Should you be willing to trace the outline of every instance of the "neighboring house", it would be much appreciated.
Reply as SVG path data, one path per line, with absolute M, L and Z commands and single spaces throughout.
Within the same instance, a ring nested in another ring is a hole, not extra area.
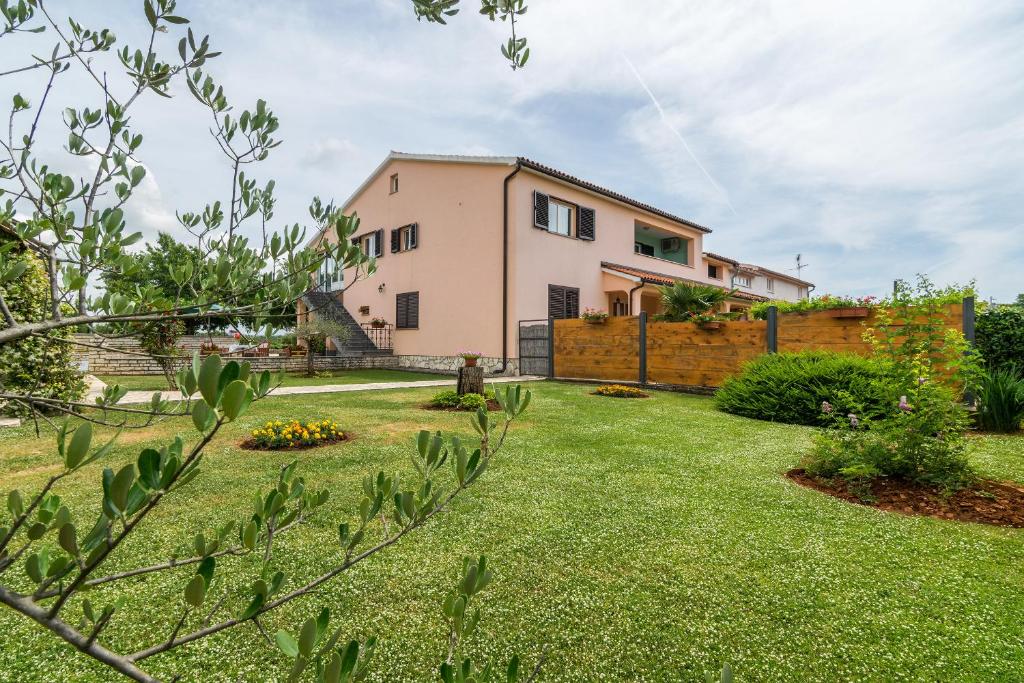
M 347 201 L 342 210 L 359 215 L 361 227 L 355 238 L 378 262 L 374 277 L 354 283 L 344 294 L 336 313 L 367 331 L 374 341 L 388 339 L 405 366 L 448 369 L 456 366 L 455 354 L 464 349 L 483 353 L 483 365 L 490 371 L 513 371 L 517 368 L 519 322 L 577 316 L 585 308 L 605 309 L 613 316 L 660 312 L 659 286 L 683 279 L 738 290 L 725 306 L 727 310 L 747 309 L 754 302 L 774 298 L 795 300 L 806 296 L 810 283 L 703 251 L 706 227 L 522 157 L 476 157 L 391 153 Z M 316 278 L 320 309 L 324 290 L 337 290 L 350 275 L 327 263 Z M 373 317 L 387 320 L 387 336 L 369 329 Z M 317 235 L 311 243 L 314 247 L 325 235 Z

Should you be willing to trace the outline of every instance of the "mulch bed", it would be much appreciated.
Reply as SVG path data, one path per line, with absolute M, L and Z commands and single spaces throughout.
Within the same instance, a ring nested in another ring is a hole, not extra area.
M 353 434 L 345 432 L 343 438 L 332 440 L 324 440 L 315 444 L 278 447 L 268 447 L 256 445 L 255 440 L 251 438 L 246 439 L 239 444 L 239 447 L 244 450 L 259 451 L 285 451 L 289 452 L 314 449 L 347 442 L 353 440 Z
M 939 489 L 886 478 L 877 478 L 864 486 L 854 488 L 841 478 L 830 480 L 816 479 L 807 474 L 802 467 L 787 471 L 786 476 L 799 484 L 850 502 L 908 515 L 929 516 L 944 519 L 987 524 L 1005 527 L 1024 528 L 1024 488 L 1007 482 L 984 480 L 972 487 L 963 489 L 945 497 Z M 866 501 L 862 496 L 869 492 L 870 498 Z
M 427 403 L 422 405 L 421 408 L 425 410 L 452 412 L 475 412 L 475 410 L 464 408 L 443 406 L 439 406 Z M 489 412 L 492 412 L 501 410 L 500 404 L 496 400 L 490 399 L 487 402 L 487 408 Z

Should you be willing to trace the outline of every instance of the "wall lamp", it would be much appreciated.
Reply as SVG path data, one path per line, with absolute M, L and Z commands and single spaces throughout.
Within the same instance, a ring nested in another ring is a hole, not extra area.
M 386 287 L 386 283 L 381 283 L 378 287 L 378 292 L 380 293 L 384 293 Z

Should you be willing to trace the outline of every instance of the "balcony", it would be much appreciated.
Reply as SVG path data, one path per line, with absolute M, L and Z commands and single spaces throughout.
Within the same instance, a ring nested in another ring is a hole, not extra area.
M 668 231 L 636 222 L 634 232 L 634 252 L 637 254 L 682 265 L 691 265 L 693 261 L 693 240 Z

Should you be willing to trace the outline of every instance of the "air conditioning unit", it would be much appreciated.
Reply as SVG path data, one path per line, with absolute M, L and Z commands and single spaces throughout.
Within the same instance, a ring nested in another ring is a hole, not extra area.
M 673 253 L 681 251 L 682 241 L 679 237 L 672 237 L 670 238 L 663 238 L 661 241 L 661 247 L 663 252 L 668 253 Z

